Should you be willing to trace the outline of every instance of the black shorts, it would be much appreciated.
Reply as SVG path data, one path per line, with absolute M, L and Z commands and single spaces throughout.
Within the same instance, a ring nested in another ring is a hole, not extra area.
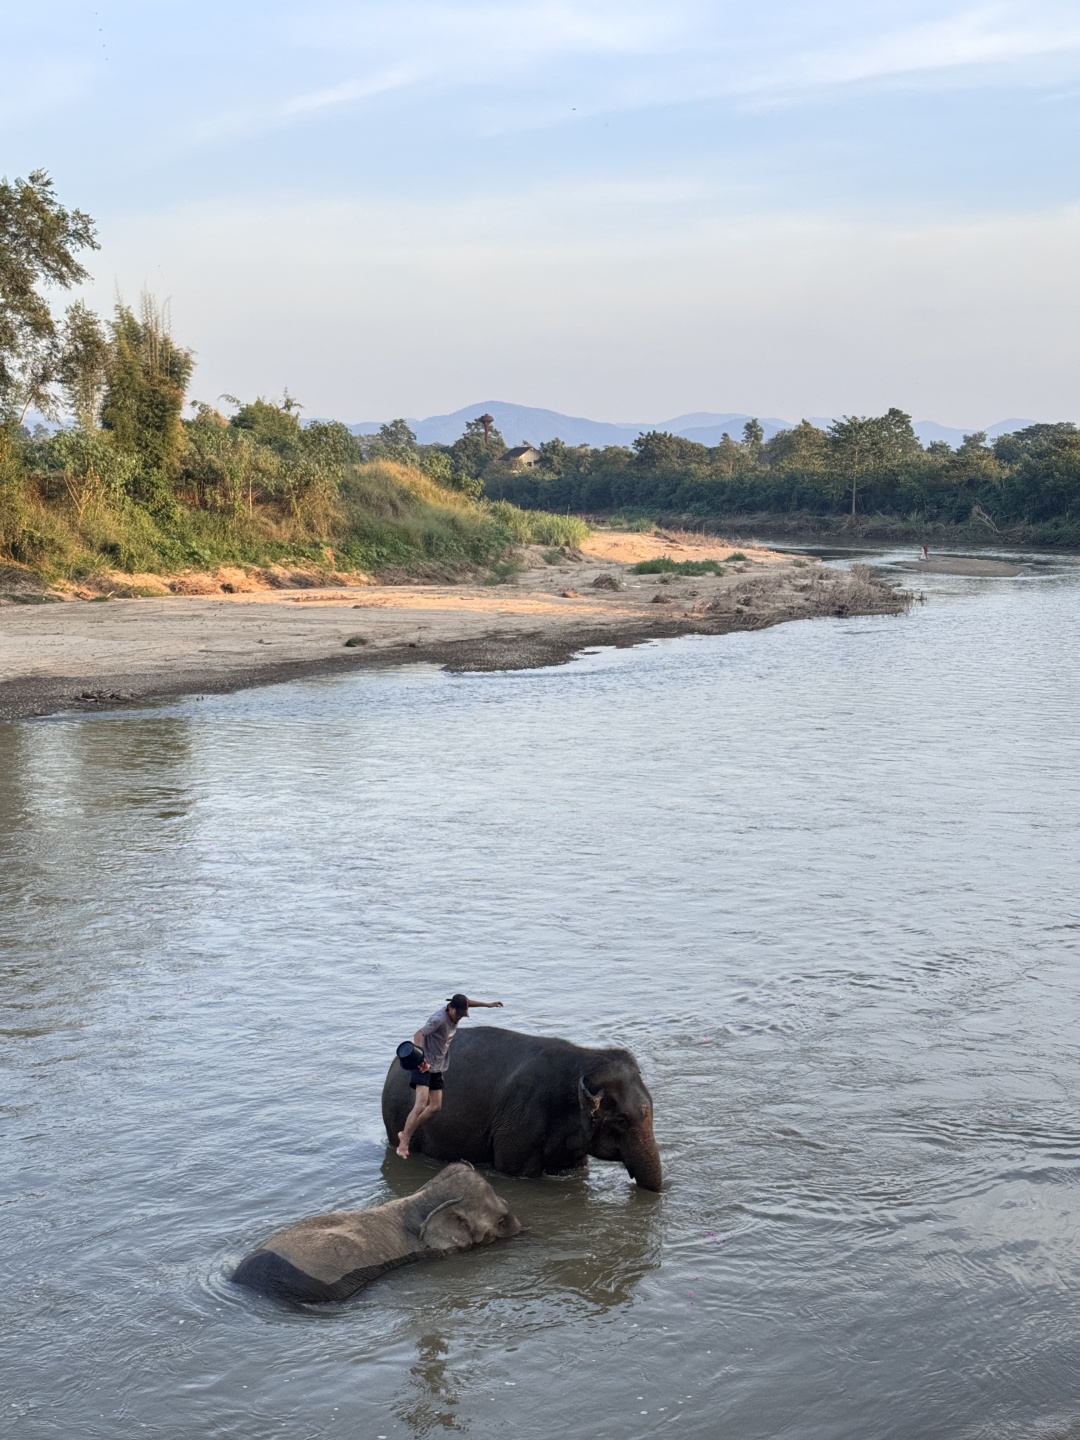
M 426 1087 L 433 1091 L 440 1091 L 444 1089 L 444 1077 L 442 1073 L 428 1071 L 424 1072 L 417 1070 L 411 1073 L 409 1083 L 411 1088 Z

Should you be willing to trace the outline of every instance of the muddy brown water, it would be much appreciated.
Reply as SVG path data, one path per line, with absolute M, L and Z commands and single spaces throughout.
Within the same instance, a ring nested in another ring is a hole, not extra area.
M 760 633 L 659 643 L 542 672 L 450 676 L 426 669 L 321 680 L 165 707 L 0 726 L 0 994 L 2 1001 L 3 1435 L 237 1440 L 443 1436 L 984 1437 L 1068 1433 L 1080 1418 L 1080 1074 L 1077 1060 L 1080 796 L 1080 566 L 1063 559 L 1029 564 L 1017 579 L 926 578 L 927 602 L 908 617 L 798 623 Z M 506 1023 L 634 1049 L 653 1091 L 668 1183 L 659 1197 L 638 1192 L 615 1165 L 537 1182 L 496 1180 L 528 1229 L 517 1241 L 390 1275 L 348 1305 L 293 1312 L 236 1291 L 226 1277 L 245 1250 L 290 1219 L 409 1192 L 433 1172 L 388 1158 L 377 1111 L 382 1074 L 397 1042 L 456 987 L 506 1000 Z

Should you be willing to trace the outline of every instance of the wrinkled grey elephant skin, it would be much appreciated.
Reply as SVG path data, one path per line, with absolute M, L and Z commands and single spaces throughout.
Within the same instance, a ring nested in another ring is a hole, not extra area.
M 459 1252 L 518 1234 L 522 1226 L 493 1188 L 467 1164 L 448 1166 L 414 1195 L 366 1210 L 334 1212 L 305 1219 L 273 1235 L 239 1264 L 232 1281 L 282 1300 L 305 1303 L 345 1300 L 386 1271 L 412 1261 Z
M 662 1188 L 662 1166 L 653 1131 L 653 1103 L 633 1056 L 625 1049 L 581 1047 L 556 1037 L 533 1036 L 492 1026 L 460 1031 L 453 1040 L 441 1111 L 414 1134 L 410 1150 L 436 1158 L 490 1165 L 506 1174 L 530 1176 L 563 1171 L 582 1164 L 587 1157 L 621 1161 L 640 1186 L 653 1191 Z M 407 1076 L 395 1059 L 386 1078 L 381 1101 L 388 1139 L 395 1145 L 414 1098 Z

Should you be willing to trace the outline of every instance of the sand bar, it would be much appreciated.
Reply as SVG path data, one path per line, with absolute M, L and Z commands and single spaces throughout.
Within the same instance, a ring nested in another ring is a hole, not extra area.
M 993 577 L 1008 578 L 1020 575 L 1024 567 L 1015 563 L 983 558 L 959 556 L 932 556 L 926 560 L 902 562 L 899 568 L 910 571 L 932 574 L 978 577 Z
M 811 561 L 741 544 L 742 560 L 725 563 L 723 576 L 640 576 L 629 570 L 633 562 L 665 554 L 677 559 L 729 559 L 733 545 L 686 535 L 631 535 L 598 531 L 576 554 L 556 557 L 535 547 L 522 555 L 523 570 L 507 584 L 330 585 L 293 592 L 264 588 L 235 593 L 6 605 L 0 611 L 0 719 L 121 705 L 147 699 L 231 689 L 365 667 L 426 662 L 461 671 L 533 667 L 562 663 L 587 646 L 635 644 L 653 638 L 754 628 L 815 614 L 849 613 L 851 600 L 833 593 L 842 576 Z

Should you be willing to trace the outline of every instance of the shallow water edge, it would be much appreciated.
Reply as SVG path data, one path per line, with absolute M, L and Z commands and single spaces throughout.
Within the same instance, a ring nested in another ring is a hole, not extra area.
M 672 597 L 657 590 L 654 600 L 669 608 L 646 614 L 650 606 L 599 623 L 541 614 L 527 617 L 528 629 L 491 628 L 490 617 L 477 615 L 474 633 L 463 638 L 383 644 L 374 648 L 336 641 L 334 651 L 303 659 L 291 657 L 251 664 L 251 639 L 241 634 L 237 622 L 249 617 L 220 611 L 214 617 L 218 637 L 231 634 L 235 649 L 204 668 L 186 659 L 170 667 L 146 668 L 140 645 L 140 614 L 132 610 L 122 642 L 131 658 L 131 666 L 87 677 L 27 675 L 0 682 L 0 721 L 39 717 L 58 712 L 100 710 L 187 695 L 224 693 L 327 675 L 416 664 L 432 665 L 452 673 L 530 670 L 562 665 L 592 646 L 628 648 L 650 641 L 692 634 L 719 635 L 766 628 L 795 619 L 904 612 L 911 605 L 911 593 L 873 579 L 856 566 L 850 571 L 816 567 L 807 577 L 766 573 L 746 577 L 733 588 L 703 603 L 694 603 L 694 593 Z M 147 602 L 120 599 L 113 604 L 137 607 Z M 185 602 L 172 599 L 159 604 L 177 605 Z M 276 623 L 294 623 L 291 614 Z M 152 618 L 160 626 L 160 612 Z

